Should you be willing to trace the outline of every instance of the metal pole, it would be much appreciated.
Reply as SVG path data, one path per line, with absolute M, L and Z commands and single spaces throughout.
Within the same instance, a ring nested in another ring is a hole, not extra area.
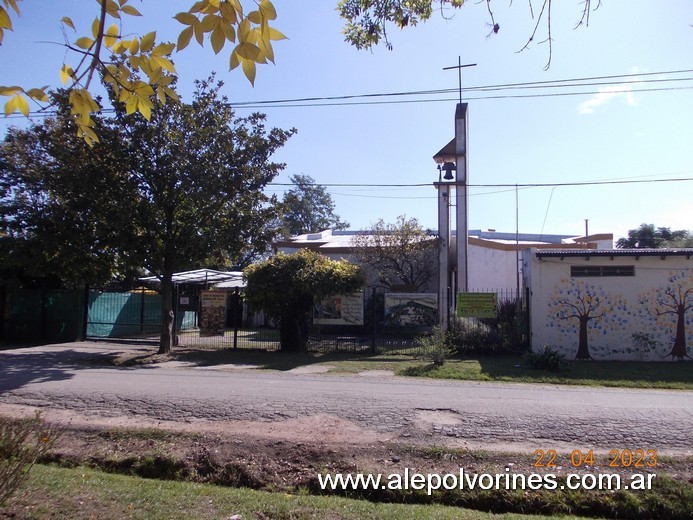
M 233 350 L 237 350 L 238 346 L 238 331 L 239 327 L 238 322 L 238 315 L 239 293 L 239 289 L 240 288 L 236 287 L 234 293 L 234 301 L 232 310 L 233 314 L 234 325 L 233 338 Z
M 516 294 L 518 299 L 520 296 L 520 276 L 519 253 L 519 201 L 518 186 L 516 183 L 515 188 L 516 216 Z

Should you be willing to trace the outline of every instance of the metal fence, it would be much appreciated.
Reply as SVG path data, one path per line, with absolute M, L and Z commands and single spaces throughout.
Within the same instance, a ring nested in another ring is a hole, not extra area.
M 161 327 L 161 295 L 143 287 L 129 292 L 84 291 L 8 290 L 0 286 L 0 338 L 6 340 L 55 342 L 94 339 L 158 343 Z M 391 311 L 385 307 L 384 290 L 368 288 L 363 297 L 363 320 L 357 325 L 315 323 L 309 327 L 307 348 L 311 352 L 347 352 L 351 353 L 420 355 L 421 348 L 417 339 L 430 334 L 439 320 L 430 312 L 418 323 L 405 320 L 405 324 L 393 322 Z M 200 288 L 178 288 L 176 293 L 175 316 L 176 341 L 178 346 L 242 349 L 279 350 L 279 329 L 259 313 L 250 313 L 237 289 L 226 293 L 223 327 L 211 333 L 200 327 Z M 493 319 L 451 319 L 451 327 L 475 326 L 502 331 L 521 344 L 528 336 L 527 300 L 522 293 L 519 298 L 513 291 L 497 292 L 498 316 Z
M 24 343 L 47 342 L 66 342 L 75 341 L 83 337 L 84 315 L 84 291 L 80 290 L 32 289 L 21 289 L 0 285 L 0 339 L 6 341 Z

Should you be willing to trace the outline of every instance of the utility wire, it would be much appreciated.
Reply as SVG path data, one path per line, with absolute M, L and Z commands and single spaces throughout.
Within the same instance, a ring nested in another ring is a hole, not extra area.
M 507 89 L 526 88 L 542 88 L 560 86 L 575 86 L 610 85 L 628 83 L 641 83 L 653 80 L 632 81 L 632 78 L 647 77 L 657 75 L 692 73 L 693 69 L 686 70 L 668 71 L 620 75 L 601 76 L 555 80 L 474 86 L 461 88 L 463 92 L 470 92 L 483 90 L 487 91 Z M 246 101 L 232 102 L 231 106 L 238 107 L 284 103 L 296 103 L 322 101 L 334 101 L 364 98 L 445 94 L 458 92 L 459 88 L 446 88 L 448 89 L 425 90 L 385 93 L 378 93 L 317 97 L 255 101 Z M 582 83 L 582 82 L 613 79 L 620 79 L 622 78 L 631 78 L 630 81 L 599 83 Z M 678 79 L 662 79 L 654 81 L 665 81 L 682 80 Z M 687 81 L 693 78 L 682 78 Z M 573 82 L 581 82 L 576 84 Z
M 693 176 L 686 178 L 647 179 L 633 180 L 618 180 L 596 181 L 582 181 L 558 183 L 508 183 L 486 184 L 467 184 L 466 187 L 483 187 L 494 188 L 498 187 L 509 188 L 520 187 L 524 188 L 539 187 L 589 186 L 600 185 L 610 185 L 633 184 L 668 182 L 682 182 L 693 181 Z M 389 188 L 394 187 L 430 187 L 432 183 L 396 184 L 367 184 L 345 183 L 320 183 L 320 186 L 327 187 L 366 187 L 370 188 L 377 187 Z M 293 183 L 271 183 L 267 186 L 281 186 L 290 187 L 297 186 Z
M 236 109 L 279 108 L 336 106 L 392 104 L 409 104 L 431 102 L 443 102 L 457 100 L 451 98 L 363 101 L 348 101 L 362 99 L 413 96 L 439 95 L 457 93 L 460 89 L 448 89 L 425 90 L 402 92 L 364 94 L 257 101 L 232 102 L 228 104 Z M 637 78 L 659 75 L 669 75 L 693 73 L 693 69 L 666 71 L 620 75 L 601 76 L 543 81 L 474 86 L 461 88 L 463 92 L 481 94 L 498 91 L 525 89 L 576 88 L 596 86 L 636 85 L 646 83 L 661 83 L 693 81 L 693 77 L 649 79 L 641 80 Z M 501 94 L 493 96 L 483 95 L 467 98 L 468 100 L 511 99 L 593 95 L 603 92 L 594 90 L 584 91 L 539 94 Z M 693 87 L 668 87 L 615 90 L 609 90 L 610 93 L 660 92 L 678 90 L 689 90 Z M 32 111 L 28 117 L 43 117 L 54 114 L 54 110 Z M 5 118 L 25 118 L 20 114 L 11 114 Z M 114 109 L 103 109 L 102 113 L 113 113 Z M 623 79 L 630 78 L 626 81 L 602 81 Z M 596 83 L 587 82 L 601 81 Z

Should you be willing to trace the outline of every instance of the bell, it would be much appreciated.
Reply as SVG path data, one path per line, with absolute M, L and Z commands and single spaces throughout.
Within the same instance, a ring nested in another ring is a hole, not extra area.
M 452 162 L 445 162 L 442 169 L 446 172 L 443 178 L 445 180 L 454 180 L 454 177 L 452 172 L 456 170 L 455 164 Z

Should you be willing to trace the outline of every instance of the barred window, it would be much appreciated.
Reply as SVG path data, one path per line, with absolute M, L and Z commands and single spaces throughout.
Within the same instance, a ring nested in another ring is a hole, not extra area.
M 629 276 L 635 276 L 635 270 L 634 266 L 615 266 L 611 265 L 607 266 L 593 265 L 586 265 L 582 266 L 571 266 L 571 277 L 606 277 Z

